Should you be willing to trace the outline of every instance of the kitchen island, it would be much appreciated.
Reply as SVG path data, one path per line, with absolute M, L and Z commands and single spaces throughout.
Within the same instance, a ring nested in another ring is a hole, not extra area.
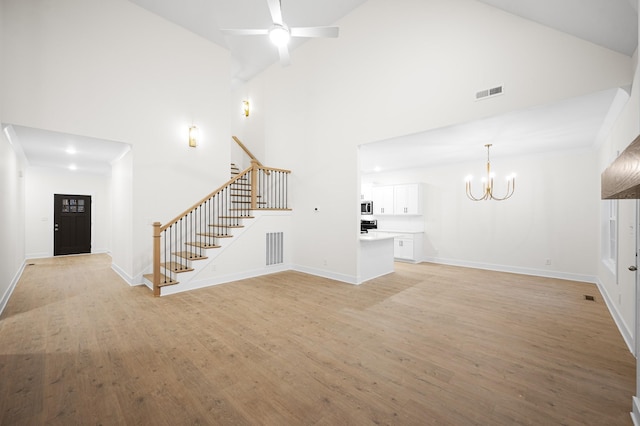
M 370 232 L 365 234 L 360 234 L 360 256 L 358 276 L 358 284 L 389 273 L 394 272 L 394 240 L 395 234 Z

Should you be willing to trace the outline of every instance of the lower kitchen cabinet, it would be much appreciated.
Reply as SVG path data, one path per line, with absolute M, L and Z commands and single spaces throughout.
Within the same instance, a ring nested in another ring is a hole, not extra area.
M 397 237 L 394 241 L 394 257 L 398 259 L 415 260 L 414 251 L 414 240 L 411 238 L 403 238 Z
M 377 231 L 377 233 L 390 233 L 395 234 L 394 241 L 394 259 L 401 261 L 405 261 L 414 263 L 423 262 L 423 244 L 424 234 L 423 232 L 401 233 L 390 231 Z

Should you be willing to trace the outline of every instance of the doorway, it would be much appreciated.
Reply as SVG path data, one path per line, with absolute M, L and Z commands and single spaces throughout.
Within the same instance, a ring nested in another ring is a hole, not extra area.
M 85 195 L 76 195 L 54 194 L 54 256 L 63 255 L 89 253 L 91 252 L 91 196 Z

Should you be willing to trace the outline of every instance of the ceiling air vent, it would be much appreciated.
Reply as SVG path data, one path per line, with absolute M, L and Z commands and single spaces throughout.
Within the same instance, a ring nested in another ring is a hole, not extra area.
M 503 94 L 503 87 L 502 85 L 491 88 L 481 90 L 477 92 L 476 91 L 475 98 L 477 100 L 485 99 L 491 97 L 492 97 Z

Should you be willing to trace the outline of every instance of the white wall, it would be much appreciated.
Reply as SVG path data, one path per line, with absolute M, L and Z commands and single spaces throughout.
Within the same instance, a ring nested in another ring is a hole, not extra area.
M 477 162 L 448 164 L 426 169 L 416 169 L 366 175 L 362 177 L 362 184 L 380 184 L 425 182 L 425 213 L 422 217 L 426 238 L 425 245 L 427 260 L 436 262 L 537 275 L 596 282 L 598 253 L 599 183 L 593 171 L 596 166 L 596 151 L 588 149 L 553 152 L 517 157 L 500 157 L 492 161 L 493 169 L 506 173 L 517 172 L 517 190 L 507 202 L 472 202 L 465 196 L 464 177 L 472 173 L 481 174 L 484 169 L 484 159 L 480 156 Z M 506 188 L 499 175 L 496 181 L 496 195 L 500 196 Z M 481 189 L 477 182 L 476 193 Z
M 117 238 L 112 237 L 110 243 L 113 267 L 129 284 L 134 284 L 134 278 L 128 271 L 133 271 L 133 255 L 132 257 L 133 243 L 132 223 L 133 211 L 133 190 L 132 186 L 133 180 L 132 176 L 133 154 L 130 150 L 126 155 L 112 164 L 111 183 L 111 199 L 110 224 L 112 232 Z M 152 235 L 151 229 L 149 234 Z
M 273 66 L 248 84 L 249 92 L 262 92 L 268 162 L 292 170 L 295 248 L 293 263 L 304 270 L 337 278 L 355 279 L 358 248 L 357 232 L 359 219 L 357 204 L 359 199 L 357 145 L 423 131 L 629 84 L 632 78 L 630 58 L 471 0 L 403 0 L 399 1 L 369 0 L 339 22 L 341 33 L 338 39 L 314 40 L 292 53 L 292 67 Z M 503 83 L 506 94 L 484 102 L 474 102 L 475 91 Z
M 0 134 L 0 242 L 0 247 L 0 315 L 3 310 L 24 266 L 25 241 L 24 200 L 25 184 L 23 163 L 12 147 L 4 132 Z
M 25 229 L 24 224 L 24 164 L 22 159 L 17 153 L 4 132 L 0 132 L 0 241 L 4 242 L 0 246 L 0 316 L 4 309 L 11 293 L 14 289 L 24 264 Z M 4 5 L 0 1 L 0 58 L 4 58 L 4 34 L 3 30 L 4 22 Z M 6 62 L 0 60 L 0 83 L 3 78 Z M 3 123 L 4 111 L 0 101 L 0 123 Z M 3 85 L 0 85 L 0 100 L 4 97 Z
M 637 217 L 635 200 L 618 200 L 618 230 L 617 234 L 618 248 L 617 267 L 614 274 L 602 261 L 601 256 L 598 260 L 598 281 L 614 318 L 628 345 L 632 348 L 633 344 L 636 312 L 636 277 L 626 269 L 636 263 L 636 249 Z M 636 68 L 630 97 L 606 141 L 600 148 L 598 153 L 597 166 L 593 173 L 599 176 L 615 159 L 640 133 L 640 94 L 638 86 L 640 82 L 640 70 Z M 601 216 L 606 212 L 606 208 L 601 208 L 600 223 L 606 223 L 606 218 Z M 600 238 L 605 236 L 601 229 Z M 601 240 L 599 247 L 605 246 Z
M 92 197 L 91 240 L 91 253 L 98 253 L 110 252 L 111 220 L 111 201 L 110 176 L 96 174 L 80 173 L 62 169 L 39 167 L 29 167 L 26 171 L 26 184 L 25 217 L 26 233 L 25 252 L 27 258 L 53 257 L 54 194 L 88 195 Z
M 230 140 L 229 110 L 230 88 L 230 58 L 227 51 L 125 0 L 58 0 L 51 3 L 34 0 L 5 0 L 3 26 L 5 74 L 2 83 L 3 122 L 128 143 L 132 145 L 131 208 L 121 220 L 132 224 L 127 233 L 127 226 L 114 228 L 113 240 L 130 242 L 130 248 L 120 244 L 114 247 L 114 261 L 131 260 L 115 267 L 121 272 L 139 281 L 142 272 L 151 262 L 151 222 L 156 221 L 166 222 L 228 179 Z M 192 123 L 201 129 L 200 145 L 195 149 L 187 147 L 187 130 Z

